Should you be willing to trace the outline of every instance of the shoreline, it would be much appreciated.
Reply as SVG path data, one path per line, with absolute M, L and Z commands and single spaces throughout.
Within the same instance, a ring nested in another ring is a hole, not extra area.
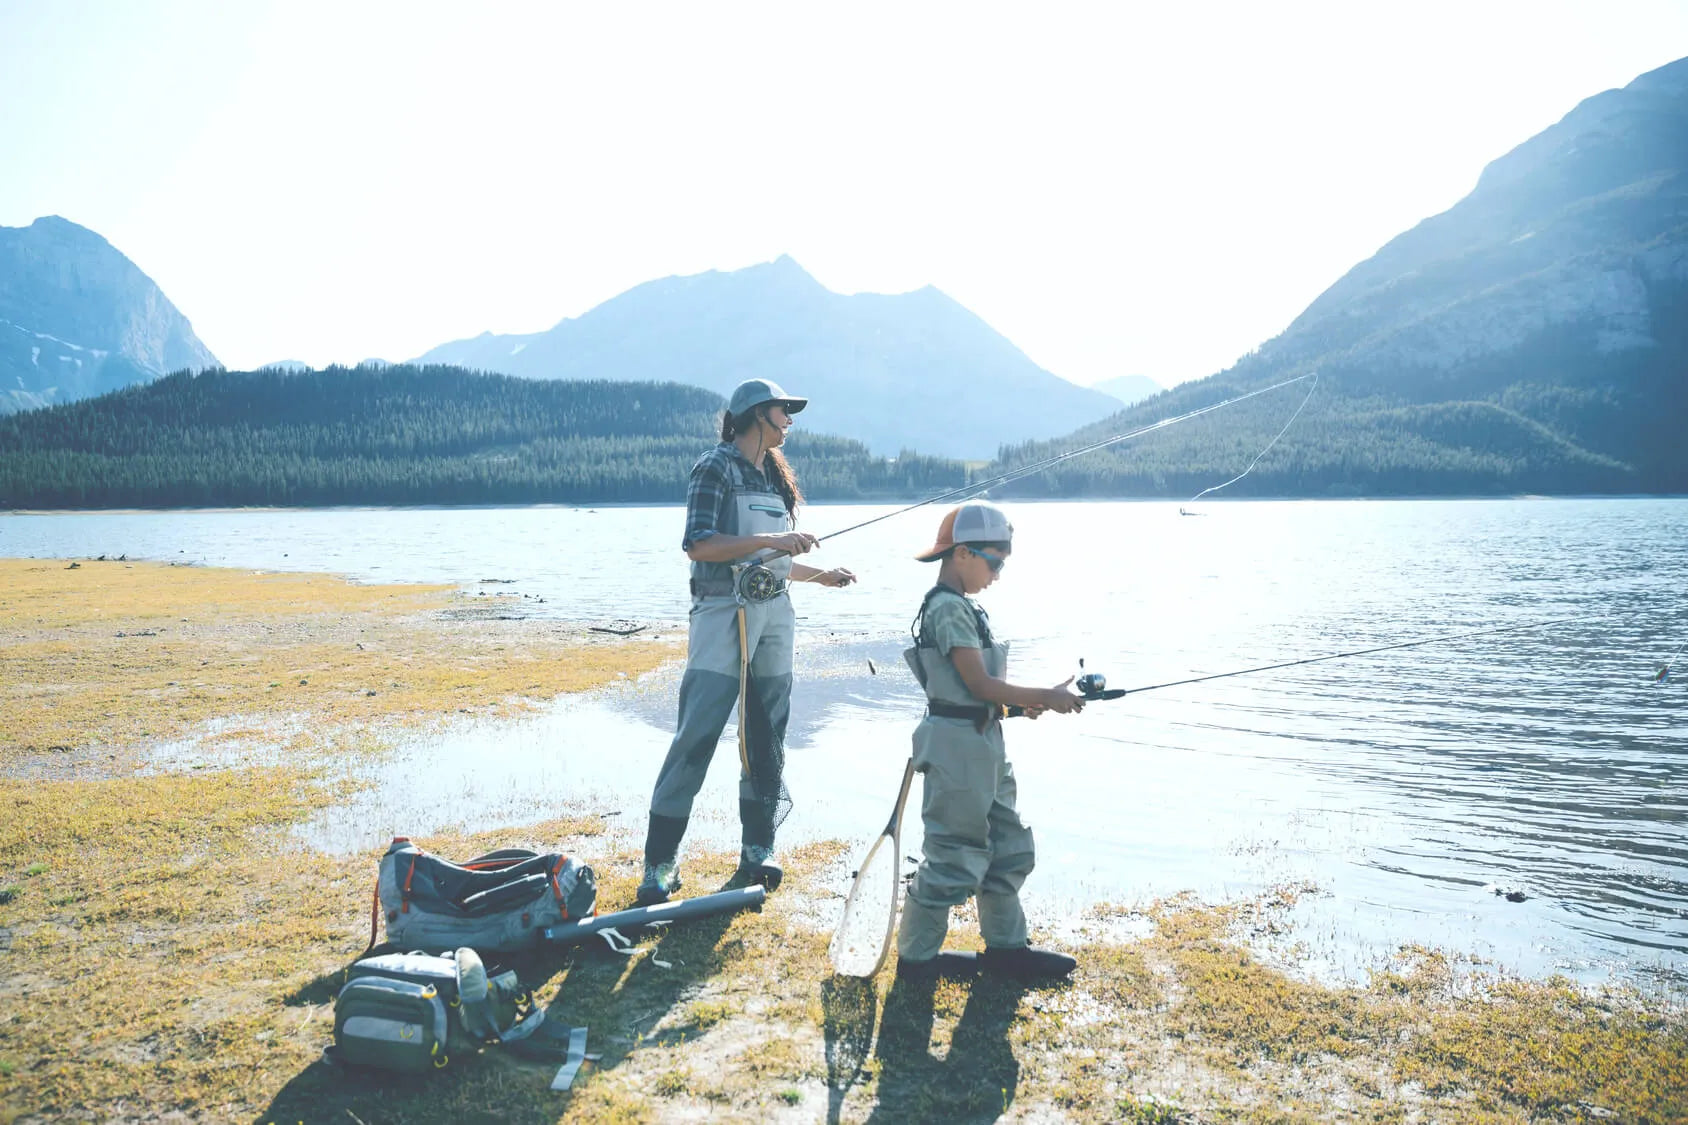
M 338 981 L 366 937 L 374 854 L 322 855 L 289 839 L 293 825 L 346 799 L 348 781 L 325 766 L 389 754 L 395 732 L 468 713 L 494 723 L 675 659 L 681 646 L 591 633 L 585 623 L 498 615 L 495 597 L 468 599 L 444 587 L 359 585 L 326 575 L 78 560 L 0 560 L 0 806 L 9 812 L 0 831 L 0 950 L 9 968 L 0 998 L 0 1120 L 56 1121 L 146 1112 L 192 1119 L 461 1121 L 497 1104 L 504 1120 L 938 1120 L 950 1115 L 1072 1121 L 1391 1118 L 1515 1120 L 1603 1109 L 1625 1121 L 1680 1120 L 1688 1113 L 1688 1013 L 1653 996 L 1488 975 L 1442 952 L 1409 948 L 1368 986 L 1324 987 L 1273 968 L 1248 950 L 1248 937 L 1279 925 L 1294 890 L 1215 908 L 1181 896 L 1134 912 L 1102 903 L 1085 913 L 1066 942 L 1082 963 L 1070 987 L 1038 990 L 947 983 L 922 995 L 895 987 L 890 967 L 871 983 L 827 977 L 824 948 L 852 856 L 825 840 L 791 850 L 786 884 L 762 910 L 645 939 L 631 958 L 591 951 L 534 961 L 525 971 L 558 1019 L 589 1029 L 589 1050 L 603 1054 L 568 1096 L 546 1091 L 547 1070 L 494 1053 L 418 1082 L 341 1071 L 320 1062 Z M 579 852 L 599 871 L 601 910 L 628 902 L 639 873 L 636 845 L 587 809 L 570 808 L 537 823 L 482 832 L 440 830 L 420 842 L 449 857 L 511 844 Z M 143 771 L 157 742 L 197 731 L 254 750 L 239 767 Z M 731 854 L 706 851 L 688 859 L 688 885 L 711 890 L 732 871 Z M 975 944 L 969 911 L 959 911 L 951 947 Z M 1141 937 L 1118 939 L 1121 922 L 1140 923 Z
M 601 509 L 684 508 L 683 498 L 669 501 L 633 501 L 444 504 L 414 505 L 346 504 L 298 506 L 227 506 L 148 508 L 0 508 L 0 518 L 14 516 L 216 514 L 283 512 L 526 510 L 590 511 Z M 1303 495 L 1259 496 L 1216 496 L 1198 501 L 1203 504 L 1293 503 L 1351 503 L 1510 502 L 1688 500 L 1688 493 L 1638 493 L 1566 493 L 1383 494 L 1350 496 Z M 1189 505 L 1190 498 L 1143 496 L 1098 496 L 1064 497 L 1032 496 L 1010 498 L 1013 504 L 1101 504 L 1128 503 Z M 894 507 L 924 502 L 920 497 L 897 496 L 878 499 L 842 499 L 810 498 L 808 504 L 832 507 Z

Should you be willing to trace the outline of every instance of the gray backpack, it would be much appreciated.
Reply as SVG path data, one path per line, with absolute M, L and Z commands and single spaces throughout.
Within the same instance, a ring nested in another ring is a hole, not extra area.
M 533 1007 L 512 970 L 489 977 L 479 955 L 465 947 L 443 957 L 419 953 L 391 954 L 363 959 L 352 965 L 335 1005 L 334 1058 L 340 1062 L 417 1074 L 446 1067 L 453 1057 L 473 1053 L 482 1045 L 511 1042 L 528 1037 L 543 1020 L 543 1013 Z
M 527 849 L 501 849 L 459 865 L 425 852 L 405 837 L 396 837 L 381 860 L 373 909 L 385 920 L 386 938 L 394 947 L 437 952 L 468 947 L 486 952 L 517 952 L 540 944 L 546 928 L 595 914 L 595 876 L 590 868 L 561 853 L 544 855 Z M 374 946 L 376 920 L 372 913 L 370 942 Z

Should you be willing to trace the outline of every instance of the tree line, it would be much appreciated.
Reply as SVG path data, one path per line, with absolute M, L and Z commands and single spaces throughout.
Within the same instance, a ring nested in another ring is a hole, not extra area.
M 716 437 L 724 400 L 709 391 L 676 384 L 536 380 L 472 373 L 453 367 L 399 365 L 293 373 L 279 371 L 180 373 L 88 400 L 0 418 L 0 508 L 50 508 L 674 502 L 683 499 L 689 469 Z M 820 500 L 892 498 L 948 489 L 966 480 L 960 462 L 909 454 L 892 460 L 872 455 L 861 443 L 827 435 L 796 434 L 788 449 L 808 495 Z
M 400 365 L 292 373 L 279 371 L 181 373 L 80 402 L 0 418 L 0 508 L 51 508 L 680 502 L 691 465 L 717 437 L 723 399 L 708 391 L 678 384 L 532 380 L 439 366 Z M 1326 378 L 1290 428 L 1272 444 L 1306 393 L 1301 383 L 1061 464 L 1000 489 L 1002 497 L 1188 497 L 1241 473 L 1271 444 L 1252 471 L 1225 491 L 1232 496 L 1327 496 L 1688 491 L 1688 462 L 1679 454 L 1638 464 L 1587 448 L 1585 435 L 1614 415 L 1610 391 L 1513 384 L 1487 401 L 1405 402 L 1362 383 Z M 906 452 L 888 459 L 847 438 L 796 431 L 786 448 L 808 495 L 815 500 L 913 500 L 993 476 L 1253 388 L 1220 379 L 1179 387 L 1061 439 L 1008 446 L 984 466 Z

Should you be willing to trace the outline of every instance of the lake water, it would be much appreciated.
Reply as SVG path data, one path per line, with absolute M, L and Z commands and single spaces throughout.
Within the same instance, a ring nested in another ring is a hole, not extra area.
M 1008 727 L 1025 819 L 1036 828 L 1040 858 L 1026 897 L 1041 919 L 1058 919 L 1098 900 L 1137 904 L 1188 890 L 1210 900 L 1241 898 L 1286 881 L 1317 886 L 1292 913 L 1298 962 L 1313 973 L 1350 977 L 1406 942 L 1447 947 L 1526 974 L 1625 979 L 1680 993 L 1688 973 L 1688 659 L 1661 685 L 1653 674 L 1688 638 L 1688 499 L 1205 503 L 1193 517 L 1166 503 L 1013 504 L 1017 549 L 1000 582 L 982 596 L 998 634 L 1013 641 L 1013 678 L 1056 683 L 1081 660 L 1121 688 L 1463 631 L 1553 621 L 1557 624 L 1157 691 Z M 687 609 L 679 508 L 535 508 L 94 513 L 0 516 L 0 555 L 54 557 L 108 554 L 238 567 L 333 571 L 369 581 L 442 581 L 516 596 L 522 613 L 642 621 L 673 637 Z M 889 813 L 921 698 L 899 657 L 910 617 L 935 571 L 909 558 L 934 533 L 936 513 L 925 509 L 829 541 L 812 561 L 852 567 L 863 581 L 844 591 L 798 588 L 799 658 L 787 774 L 797 803 L 786 838 L 871 838 Z M 644 801 L 672 729 L 678 668 L 507 724 L 454 726 L 403 747 L 376 788 L 309 829 L 325 847 L 374 847 L 395 831 L 542 819 L 563 799 L 585 800 L 642 833 Z M 693 835 L 721 843 L 734 839 L 736 753 L 719 752 Z M 823 535 L 890 509 L 817 504 L 803 526 Z

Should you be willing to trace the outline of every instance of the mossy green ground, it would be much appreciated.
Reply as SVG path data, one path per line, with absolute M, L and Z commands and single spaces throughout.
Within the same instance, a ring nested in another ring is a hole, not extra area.
M 320 1061 L 342 972 L 364 944 L 376 856 L 325 857 L 292 843 L 288 827 L 342 795 L 313 765 L 341 739 L 365 739 L 360 722 L 318 725 L 318 743 L 294 747 L 298 764 L 153 776 L 120 769 L 44 781 L 33 767 L 39 743 L 0 745 L 0 760 L 31 776 L 0 781 L 0 886 L 16 891 L 0 908 L 0 1119 L 11 1121 L 147 1120 L 320 1122 L 965 1121 L 1688 1121 L 1688 1022 L 1632 994 L 1587 992 L 1564 981 L 1475 980 L 1432 951 L 1409 950 L 1364 988 L 1326 988 L 1260 962 L 1235 936 L 1287 905 L 1283 899 L 1216 907 L 1180 900 L 1155 906 L 1152 935 L 1127 944 L 1097 938 L 1075 950 L 1082 967 L 1067 987 L 1034 991 L 990 981 L 909 988 L 887 971 L 867 983 L 828 976 L 824 949 L 843 848 L 821 843 L 789 854 L 787 884 L 759 911 L 676 926 L 624 957 L 599 947 L 529 956 L 517 964 L 558 1021 L 590 1028 L 591 1062 L 569 1094 L 548 1091 L 549 1067 L 492 1051 L 421 1079 L 342 1070 Z M 638 857 L 597 818 L 580 817 L 422 843 L 449 857 L 516 843 L 565 850 L 593 862 L 607 908 L 630 902 Z M 261 611 L 278 635 L 306 644 L 355 613 L 365 651 L 432 628 L 413 605 L 384 614 L 351 594 L 352 606 L 280 604 Z M 510 681 L 490 674 L 454 693 L 451 706 L 508 706 Z M 67 684 L 93 708 L 126 709 L 131 681 Z M 688 884 L 711 890 L 731 875 L 731 856 L 688 856 Z M 430 651 L 469 654 L 478 643 L 442 624 Z M 50 587 L 32 595 L 44 620 L 60 610 Z M 203 572 L 235 599 L 240 585 L 228 572 Z M 580 648 L 580 666 L 625 664 Z M 102 630 L 128 632 L 133 620 L 106 615 Z M 25 632 L 0 615 L 4 643 Z M 383 718 L 432 714 L 407 704 Z M 125 752 L 144 757 L 144 742 L 121 742 Z M 395 591 L 351 586 L 377 600 Z M 424 613 L 446 595 L 424 594 Z

